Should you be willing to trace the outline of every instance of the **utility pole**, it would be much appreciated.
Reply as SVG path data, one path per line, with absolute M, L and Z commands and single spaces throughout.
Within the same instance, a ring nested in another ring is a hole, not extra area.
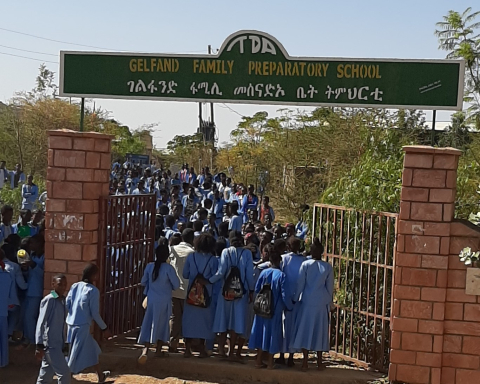
M 434 110 L 433 109 L 432 123 L 431 140 L 431 145 L 434 146 L 435 142 L 435 137 L 436 113 L 438 111 Z

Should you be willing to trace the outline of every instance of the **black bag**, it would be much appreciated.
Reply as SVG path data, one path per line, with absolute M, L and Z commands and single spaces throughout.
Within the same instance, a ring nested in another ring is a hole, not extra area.
M 274 313 L 273 302 L 273 295 L 270 283 L 264 283 L 260 291 L 255 298 L 254 303 L 254 313 L 259 316 L 267 319 L 271 319 Z
M 241 277 L 241 273 L 237 265 L 233 265 L 233 262 L 232 264 L 224 284 L 223 287 L 223 296 L 225 300 L 230 301 L 242 298 L 245 293 Z M 237 257 L 236 264 L 237 264 L 243 252 L 243 249 L 238 258 Z
M 204 273 L 210 261 L 211 257 L 210 257 L 206 264 L 204 269 L 202 273 L 198 273 L 191 285 L 189 289 L 187 294 L 186 303 L 190 305 L 195 306 L 202 308 L 208 308 L 211 303 L 211 297 L 207 289 L 207 287 L 199 282 L 199 278 L 204 278 Z M 198 272 L 198 267 L 197 267 L 194 253 L 193 258 L 196 267 Z

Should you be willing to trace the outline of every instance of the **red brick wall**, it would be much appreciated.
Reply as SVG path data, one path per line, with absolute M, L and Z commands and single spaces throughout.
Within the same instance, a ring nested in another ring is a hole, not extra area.
M 56 273 L 66 273 L 69 286 L 79 280 L 83 269 L 88 262 L 95 262 L 97 258 L 98 228 L 99 222 L 99 197 L 108 195 L 111 160 L 111 142 L 112 136 L 98 133 L 60 130 L 48 132 L 48 156 L 47 185 L 45 249 L 45 290 L 49 291 L 52 276 Z
M 464 223 L 453 220 L 458 158 L 462 152 L 449 148 L 435 149 L 431 147 L 413 146 L 404 148 L 405 152 L 398 231 L 395 273 L 392 333 L 389 380 L 417 384 L 467 384 L 480 383 L 479 359 L 480 351 L 480 328 L 480 297 L 465 295 L 466 268 L 458 259 L 458 253 L 464 247 L 470 245 L 475 249 L 479 249 L 480 235 L 476 228 L 467 227 Z

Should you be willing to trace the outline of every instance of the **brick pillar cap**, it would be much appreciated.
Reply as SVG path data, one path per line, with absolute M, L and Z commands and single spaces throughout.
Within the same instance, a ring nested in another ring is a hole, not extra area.
M 412 146 L 403 146 L 403 151 L 407 153 L 426 153 L 433 154 L 433 153 L 441 155 L 451 155 L 460 156 L 462 153 L 462 151 L 454 148 L 449 147 L 443 148 L 436 148 L 429 146 L 414 145 Z
M 83 132 L 64 129 L 60 129 L 62 130 L 48 130 L 47 133 L 48 136 L 58 136 L 77 137 L 84 138 L 105 139 L 112 140 L 114 139 L 114 135 L 105 134 L 96 132 Z

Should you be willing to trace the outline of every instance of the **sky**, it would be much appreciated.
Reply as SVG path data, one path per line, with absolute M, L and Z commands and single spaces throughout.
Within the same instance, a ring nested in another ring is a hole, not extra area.
M 32 89 L 42 61 L 54 72 L 59 73 L 59 50 L 99 50 L 66 43 L 80 44 L 115 50 L 156 53 L 207 53 L 208 44 L 216 50 L 231 33 L 246 29 L 267 32 L 279 40 L 291 56 L 365 58 L 444 59 L 446 52 L 438 50 L 438 42 L 434 35 L 435 25 L 451 9 L 461 12 L 474 3 L 470 0 L 395 0 L 349 0 L 335 1 L 313 0 L 251 0 L 236 1 L 224 0 L 188 1 L 138 0 L 134 2 L 121 0 L 45 1 L 26 0 L 22 1 L 3 1 L 0 5 L 0 101 L 7 101 L 18 91 Z M 112 117 L 133 129 L 152 123 L 158 124 L 153 133 L 155 147 L 162 148 L 177 134 L 194 134 L 198 125 L 198 104 L 189 102 L 138 101 L 95 99 L 96 105 L 110 111 Z M 271 117 L 278 115 L 278 106 L 227 104 L 215 104 L 215 119 L 220 143 L 229 140 L 231 131 L 235 129 L 242 116 L 250 116 L 259 111 L 267 111 Z M 438 112 L 437 121 L 449 121 L 450 112 Z M 4 29 L 64 42 L 60 43 L 11 32 Z M 431 112 L 427 112 L 427 120 L 431 120 Z M 16 57 L 11 55 L 25 56 L 32 59 Z

